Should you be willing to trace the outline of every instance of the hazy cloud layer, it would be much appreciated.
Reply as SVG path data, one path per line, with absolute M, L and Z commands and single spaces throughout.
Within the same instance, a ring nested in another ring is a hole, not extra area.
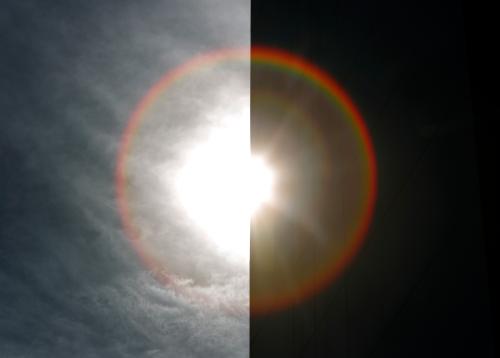
M 202 52 L 220 48 L 249 45 L 250 1 L 179 0 L 144 3 L 134 1 L 104 2 L 92 1 L 43 3 L 31 1 L 5 3 L 0 16 L 4 56 L 0 61 L 2 121 L 0 136 L 0 222 L 0 357 L 248 357 L 248 313 L 245 309 L 235 312 L 214 307 L 203 309 L 183 296 L 160 285 L 140 263 L 124 237 L 116 209 L 113 183 L 116 152 L 120 136 L 130 112 L 144 93 L 165 71 Z M 230 270 L 220 279 L 228 266 L 221 265 L 213 274 L 213 284 L 188 289 L 215 297 L 248 297 L 246 270 Z

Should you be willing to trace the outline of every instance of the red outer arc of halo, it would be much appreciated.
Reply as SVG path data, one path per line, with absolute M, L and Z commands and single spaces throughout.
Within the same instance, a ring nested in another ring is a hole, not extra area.
M 141 99 L 130 116 L 123 132 L 117 153 L 117 162 L 115 170 L 115 186 L 117 207 L 125 235 L 142 263 L 149 269 L 156 280 L 165 286 L 171 287 L 176 292 L 189 297 L 194 300 L 210 306 L 218 306 L 218 302 L 214 302 L 208 295 L 188 293 L 185 287 L 179 285 L 176 281 L 153 256 L 146 252 L 141 244 L 141 236 L 139 231 L 132 221 L 132 217 L 128 203 L 126 169 L 126 159 L 133 142 L 134 137 L 147 111 L 157 98 L 168 86 L 194 69 L 205 64 L 211 64 L 227 58 L 249 58 L 249 48 L 235 48 L 233 49 L 223 49 L 199 55 L 168 72 L 157 82 L 153 85 Z M 228 304 L 222 304 L 222 309 L 226 312 L 233 315 L 241 314 L 241 309 Z
M 309 284 L 302 288 L 300 294 L 291 297 L 287 295 L 278 298 L 269 303 L 251 305 L 252 314 L 262 314 L 282 309 L 311 296 L 326 286 L 337 278 L 352 260 L 361 247 L 368 232 L 374 213 L 376 197 L 377 177 L 376 161 L 374 147 L 367 127 L 360 113 L 352 100 L 341 86 L 337 84 L 327 72 L 300 57 L 278 49 L 262 46 L 253 46 L 252 51 L 252 61 L 261 59 L 266 62 L 273 62 L 286 68 L 298 71 L 314 81 L 339 102 L 352 119 L 357 130 L 367 155 L 368 183 L 368 196 L 360 225 L 353 236 L 352 243 L 347 246 L 347 250 L 335 264 L 319 279 L 315 279 Z
M 352 119 L 359 132 L 360 137 L 367 155 L 368 173 L 368 197 L 366 201 L 366 208 L 360 225 L 354 236 L 352 245 L 348 245 L 348 250 L 321 279 L 317 279 L 302 290 L 300 297 L 282 297 L 263 307 L 252 307 L 252 313 L 262 313 L 283 308 L 292 304 L 297 300 L 302 300 L 318 291 L 336 278 L 353 258 L 360 248 L 368 231 L 373 215 L 375 205 L 377 178 L 376 164 L 374 148 L 366 126 L 361 115 L 347 93 L 324 71 L 318 67 L 297 56 L 281 50 L 262 46 L 252 46 L 251 51 L 251 61 L 261 59 L 267 62 L 273 62 L 286 68 L 302 72 L 324 89 L 330 95 L 338 100 Z M 126 125 L 118 150 L 115 180 L 118 211 L 125 233 L 141 261 L 155 273 L 155 278 L 163 284 L 182 290 L 175 284 L 175 280 L 163 271 L 163 266 L 144 250 L 141 244 L 141 235 L 132 222 L 130 210 L 128 203 L 126 183 L 126 158 L 132 144 L 136 132 L 140 126 L 145 114 L 158 95 L 174 81 L 198 67 L 204 64 L 215 63 L 220 60 L 248 56 L 249 48 L 240 48 L 236 49 L 224 49 L 200 55 L 167 73 L 148 91 L 135 108 Z

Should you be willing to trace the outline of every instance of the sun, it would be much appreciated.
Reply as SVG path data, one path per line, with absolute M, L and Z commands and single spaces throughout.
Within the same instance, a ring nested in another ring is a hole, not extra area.
M 184 211 L 217 247 L 222 252 L 234 259 L 249 259 L 250 219 L 263 205 L 269 205 L 273 199 L 273 190 L 275 179 L 274 172 L 263 157 L 251 155 L 250 150 L 249 139 L 245 139 L 233 130 L 225 128 L 213 130 L 205 141 L 193 147 L 186 156 L 184 164 L 180 168 L 176 179 L 175 190 Z

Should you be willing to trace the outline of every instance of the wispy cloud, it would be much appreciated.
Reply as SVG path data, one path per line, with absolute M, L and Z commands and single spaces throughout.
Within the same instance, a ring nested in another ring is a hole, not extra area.
M 8 72 L 1 96 L 5 118 L 11 119 L 3 122 L 0 153 L 9 160 L 12 179 L 4 174 L 0 182 L 4 197 L 0 212 L 2 238 L 0 268 L 0 356 L 12 357 L 248 357 L 248 272 L 223 261 L 206 266 L 210 259 L 198 253 L 207 273 L 202 286 L 193 281 L 185 286 L 196 295 L 212 297 L 218 304 L 207 307 L 157 282 L 147 268 L 141 265 L 123 233 L 115 206 L 114 173 L 116 153 L 121 133 L 134 106 L 147 89 L 167 70 L 202 52 L 227 47 L 249 45 L 250 1 L 212 1 L 178 0 L 146 4 L 133 1 L 105 2 L 92 1 L 51 7 L 34 1 L 8 4 L 1 21 L 8 30 L 4 68 Z M 239 98 L 248 99 L 247 77 L 232 84 L 239 86 Z M 176 140 L 174 130 L 169 142 L 179 148 L 187 141 Z M 235 302 L 240 302 L 240 309 L 226 309 Z M 176 234 L 189 234 L 186 230 L 177 228 Z M 143 164 L 150 159 L 142 156 Z

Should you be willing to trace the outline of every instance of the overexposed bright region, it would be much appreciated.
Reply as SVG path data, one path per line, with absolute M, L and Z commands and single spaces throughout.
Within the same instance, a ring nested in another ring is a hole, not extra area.
M 176 192 L 187 215 L 193 219 L 194 224 L 198 225 L 220 250 L 234 259 L 249 259 L 249 227 L 251 216 L 259 207 L 272 199 L 273 173 L 263 158 L 251 156 L 250 149 L 248 123 L 236 120 L 227 122 L 222 126 L 213 128 L 209 133 L 204 141 L 193 146 L 180 169 L 176 178 Z
M 251 156 L 250 161 L 248 164 L 248 176 L 247 181 L 248 181 L 246 189 L 248 192 L 246 196 L 247 203 L 250 214 L 254 214 L 262 205 L 269 202 L 272 198 L 273 194 L 272 192 L 274 180 L 274 173 L 264 160 L 263 158 L 256 156 Z

